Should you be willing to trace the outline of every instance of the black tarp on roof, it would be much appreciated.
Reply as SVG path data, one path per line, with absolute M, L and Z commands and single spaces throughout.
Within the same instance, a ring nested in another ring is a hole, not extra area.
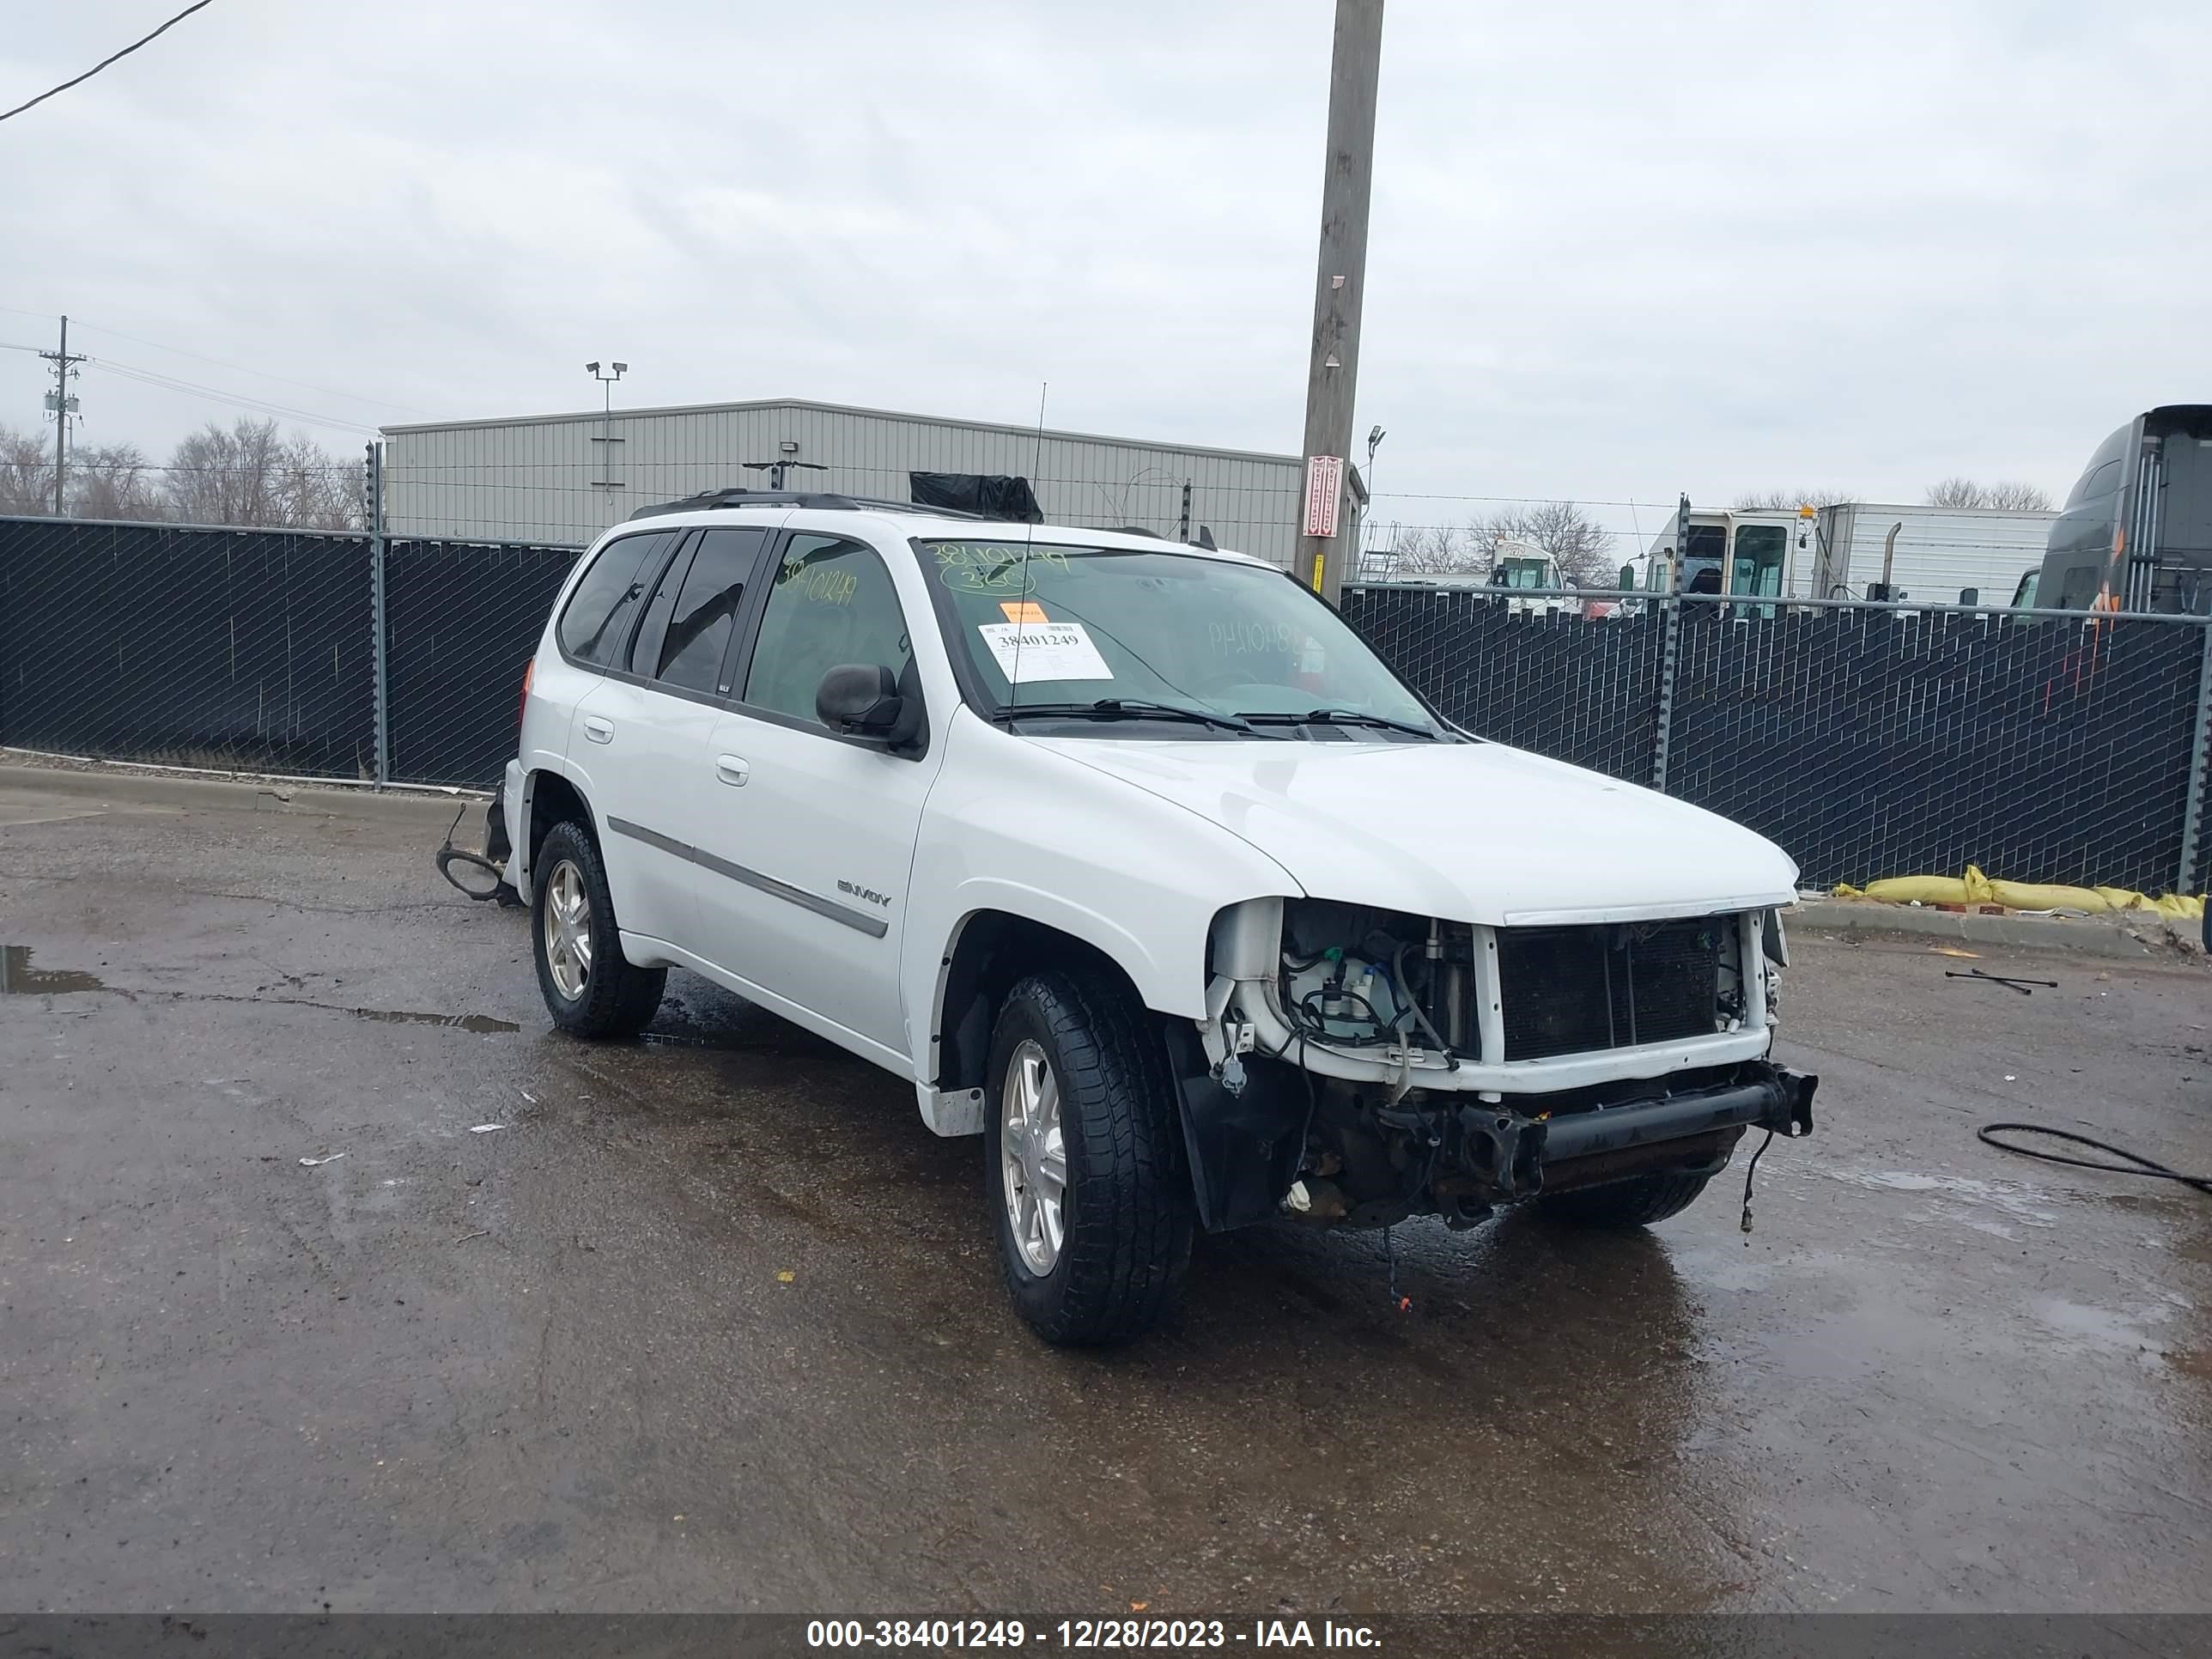
M 954 509 L 1004 521 L 1040 523 L 1043 518 L 1028 479 L 1024 477 L 913 471 L 909 473 L 910 498 L 915 504 Z

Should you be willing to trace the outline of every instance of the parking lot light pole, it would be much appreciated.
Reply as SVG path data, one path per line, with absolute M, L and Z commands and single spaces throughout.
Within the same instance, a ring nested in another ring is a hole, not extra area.
M 628 364 L 612 361 L 603 367 L 610 372 L 603 372 L 602 362 L 595 361 L 586 364 L 587 371 L 603 385 L 603 433 L 597 441 L 601 446 L 599 470 L 605 476 L 592 481 L 592 487 L 611 491 L 622 486 L 614 477 L 612 445 L 615 441 L 611 430 L 611 387 L 627 371 Z

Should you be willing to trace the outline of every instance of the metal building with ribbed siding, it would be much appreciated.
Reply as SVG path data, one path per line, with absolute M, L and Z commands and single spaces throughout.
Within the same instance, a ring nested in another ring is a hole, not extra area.
M 386 523 L 392 534 L 583 544 L 642 506 L 731 486 L 769 487 L 775 464 L 786 465 L 785 488 L 908 501 L 914 471 L 1027 477 L 1048 522 L 1146 529 L 1170 538 L 1186 532 L 1210 529 L 1216 544 L 1289 566 L 1295 547 L 1304 471 L 1299 458 L 1202 447 L 1146 442 L 1048 429 L 1030 428 L 786 399 L 391 427 L 384 429 Z

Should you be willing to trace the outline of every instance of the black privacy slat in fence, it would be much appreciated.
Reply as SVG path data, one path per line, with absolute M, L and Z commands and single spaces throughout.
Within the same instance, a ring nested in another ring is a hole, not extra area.
M 396 781 L 487 787 L 495 784 L 515 752 L 521 679 L 540 637 L 555 595 L 578 555 L 573 548 L 393 540 L 387 548 L 386 611 L 390 640 L 388 720 L 392 776 Z
M 370 568 L 367 538 L 279 531 L 237 531 L 0 519 L 0 744 L 78 755 L 342 778 L 375 775 Z
M 1857 881 L 1901 873 L 1959 873 L 1969 861 L 2002 878 L 2170 890 L 2177 878 L 2202 641 L 2197 628 L 2152 622 L 2023 623 L 1955 616 L 1842 611 L 1736 622 L 1704 607 L 1685 607 L 1668 790 L 1759 830 L 1790 850 L 1812 882 Z
M 1657 617 L 1620 618 L 1593 626 L 1575 617 L 1518 614 L 1478 590 L 1347 587 L 1343 595 L 1346 618 L 1449 718 L 1487 738 L 1644 784 L 1651 780 L 1663 630 Z
M 1741 606 L 1683 603 L 1669 726 L 1666 790 L 1761 830 L 1793 854 L 1810 885 L 1922 873 L 1958 874 L 1968 861 L 2002 878 L 2171 890 L 2179 877 L 2204 646 L 2201 623 L 2043 619 L 1798 607 L 1766 615 Z M 1662 610 L 1607 618 L 1510 614 L 1504 601 L 1478 591 L 1380 586 L 1346 590 L 1345 611 L 1358 629 L 1446 714 L 1483 735 L 1644 783 L 1653 778 L 1667 622 Z

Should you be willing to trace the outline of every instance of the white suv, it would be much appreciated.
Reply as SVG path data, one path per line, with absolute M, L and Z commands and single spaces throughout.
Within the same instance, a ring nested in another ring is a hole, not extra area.
M 558 598 L 526 686 L 520 749 L 504 784 L 509 882 L 532 902 L 538 977 L 556 1023 L 585 1037 L 634 1036 L 653 1018 L 669 966 L 689 968 L 913 1082 L 922 1121 L 940 1135 L 981 1134 L 1006 1280 L 1020 1313 L 1050 1341 L 1121 1340 L 1156 1321 L 1177 1291 L 1194 1235 L 1277 1216 L 1374 1227 L 1425 1213 L 1464 1226 L 1522 1197 L 1586 1224 L 1642 1225 L 1680 1211 L 1726 1163 L 1747 1127 L 1808 1132 L 1814 1080 L 1769 1064 L 1791 861 L 1757 835 L 1675 799 L 1466 735 L 1437 715 L 1324 604 L 1277 568 L 1232 553 L 1119 532 L 976 520 L 901 504 L 731 490 L 637 515 L 589 549 Z

